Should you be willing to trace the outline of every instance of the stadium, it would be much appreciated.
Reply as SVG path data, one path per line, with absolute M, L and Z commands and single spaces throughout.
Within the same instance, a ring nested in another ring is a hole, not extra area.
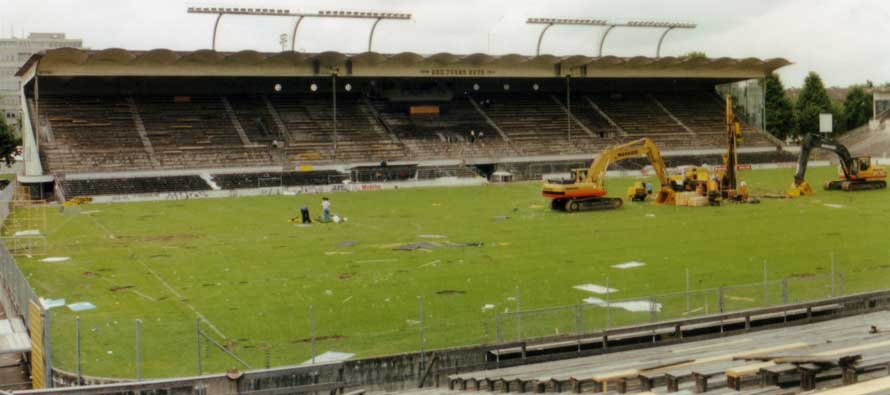
M 791 144 L 766 132 L 765 78 L 790 63 L 787 59 L 460 54 L 198 51 L 56 48 L 32 55 L 16 74 L 21 81 L 23 170 L 4 191 L 0 301 L 7 318 L 0 349 L 15 394 L 216 394 L 547 392 L 557 393 L 878 394 L 888 390 L 890 295 L 886 290 L 890 249 L 878 242 L 890 217 L 878 140 L 886 137 L 860 131 L 842 140 L 855 154 L 809 143 Z M 592 184 L 624 202 L 617 209 L 587 212 L 554 206 L 542 185 Z M 670 189 L 670 205 L 648 195 L 659 186 Z M 838 153 L 806 162 L 813 147 Z M 815 187 L 832 181 L 848 183 L 839 191 Z M 690 169 L 709 175 L 692 183 Z M 602 163 L 602 180 L 592 173 Z

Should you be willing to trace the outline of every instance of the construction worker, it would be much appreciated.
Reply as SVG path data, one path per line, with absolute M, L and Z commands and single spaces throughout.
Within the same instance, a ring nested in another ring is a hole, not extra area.
M 311 219 L 308 207 L 304 204 L 300 207 L 300 211 L 302 219 L 302 223 L 305 224 L 309 224 L 311 223 Z
M 322 202 L 322 211 L 323 209 L 322 222 L 326 223 L 330 222 L 330 208 L 331 204 L 329 199 L 327 197 L 323 197 Z

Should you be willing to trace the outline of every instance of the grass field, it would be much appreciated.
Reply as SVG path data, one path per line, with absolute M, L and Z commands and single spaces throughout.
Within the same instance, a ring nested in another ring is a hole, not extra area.
M 523 309 L 576 304 L 593 294 L 572 288 L 581 283 L 608 284 L 617 289 L 613 299 L 681 291 L 685 288 L 684 271 L 688 267 L 695 289 L 761 281 L 766 263 L 770 279 L 828 273 L 831 254 L 846 277 L 846 292 L 886 287 L 890 249 L 885 241 L 890 208 L 887 191 L 849 193 L 819 191 L 815 196 L 793 200 L 764 200 L 761 204 L 698 208 L 629 204 L 619 211 L 567 215 L 550 212 L 539 193 L 539 182 L 477 187 L 400 190 L 332 194 L 334 212 L 349 218 L 348 223 L 297 227 L 287 221 L 304 202 L 319 214 L 319 195 L 283 196 L 82 206 L 80 215 L 63 215 L 53 209 L 48 216 L 49 256 L 72 258 L 60 263 L 40 262 L 41 256 L 18 260 L 39 294 L 47 298 L 65 298 L 67 302 L 90 301 L 98 308 L 76 314 L 63 307 L 51 309 L 54 366 L 74 371 L 74 319 L 81 316 L 83 371 L 86 375 L 132 377 L 135 373 L 134 321 L 142 319 L 142 375 L 152 377 L 195 374 L 195 318 L 199 315 L 207 319 L 202 328 L 254 367 L 300 363 L 310 358 L 309 308 L 312 304 L 318 351 L 356 352 L 358 357 L 418 350 L 418 296 L 423 298 L 427 348 L 495 341 L 494 314 L 515 309 L 517 293 Z M 779 193 L 790 184 L 792 169 L 743 172 L 753 191 Z M 237 363 L 206 345 L 205 371 L 220 371 Z M 393 249 L 407 242 L 480 243 L 483 245 L 402 251 Z M 809 180 L 816 186 L 835 174 L 832 168 L 811 169 Z M 621 195 L 632 179 L 613 179 L 609 184 L 613 195 Z M 629 261 L 645 262 L 643 267 L 621 270 L 610 266 Z M 649 313 L 628 313 L 629 319 L 648 320 Z M 812 295 L 823 295 L 823 284 Z

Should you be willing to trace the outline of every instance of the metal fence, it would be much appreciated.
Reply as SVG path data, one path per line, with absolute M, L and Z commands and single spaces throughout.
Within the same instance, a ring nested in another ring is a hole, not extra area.
M 28 316 L 28 305 L 30 301 L 38 301 L 37 296 L 27 279 L 18 266 L 14 258 L 4 243 L 0 240 L 0 274 L 4 290 L 13 311 L 6 314 L 9 316 L 18 315 L 22 317 L 26 325 L 30 323 Z M 14 197 L 15 184 L 11 183 L 0 192 L 0 227 L 2 227 L 10 213 L 10 209 L 11 203 Z
M 496 313 L 494 326 L 498 343 L 561 335 L 581 335 L 621 327 L 637 325 L 664 320 L 691 317 L 814 300 L 842 295 L 844 287 L 842 274 L 824 274 L 697 290 L 622 299 L 610 299 L 607 294 L 602 298 L 588 298 L 585 303 L 540 309 L 522 310 L 518 307 L 513 311 Z

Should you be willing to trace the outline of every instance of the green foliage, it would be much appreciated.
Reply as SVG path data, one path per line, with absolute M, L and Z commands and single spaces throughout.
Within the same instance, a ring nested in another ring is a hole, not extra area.
M 852 130 L 867 123 L 873 117 L 872 97 L 860 86 L 855 86 L 848 92 L 843 105 L 843 110 L 845 125 L 845 130 Z
M 831 113 L 835 115 L 835 119 L 839 118 L 839 114 L 836 114 L 820 76 L 814 72 L 810 72 L 804 81 L 804 85 L 800 92 L 796 105 L 796 109 L 798 118 L 798 134 L 819 133 L 819 114 L 824 113 Z
M 788 97 L 786 96 L 784 87 L 780 78 L 777 74 L 773 73 L 766 77 L 766 101 L 765 106 L 767 122 L 766 127 L 767 131 L 778 138 L 783 140 L 788 137 L 794 137 L 797 133 L 797 127 L 793 105 Z
M 5 162 L 7 166 L 11 166 L 14 161 L 13 157 L 17 146 L 21 144 L 21 139 L 16 137 L 12 128 L 6 123 L 4 118 L 0 116 L 0 158 Z
M 707 56 L 705 52 L 699 51 L 693 51 L 688 53 L 683 56 L 684 58 L 693 59 L 707 59 Z

